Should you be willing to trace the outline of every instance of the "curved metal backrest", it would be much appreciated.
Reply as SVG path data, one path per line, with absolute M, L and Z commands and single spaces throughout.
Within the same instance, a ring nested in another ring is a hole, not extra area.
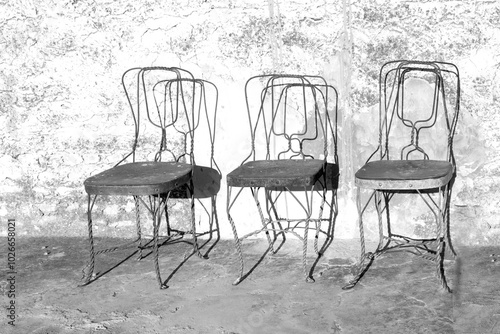
M 451 63 L 441 62 L 408 61 L 402 60 L 389 62 L 382 66 L 379 79 L 379 145 L 380 159 L 426 159 L 447 160 L 455 164 L 453 153 L 453 140 L 459 113 L 460 89 L 460 82 L 458 68 Z
M 250 78 L 245 85 L 245 95 L 251 135 L 251 152 L 243 163 L 250 159 L 257 160 L 284 159 L 326 159 L 330 153 L 337 163 L 337 93 L 334 87 L 329 85 L 322 77 L 318 76 L 275 74 L 261 75 Z
M 133 68 L 125 72 L 122 77 L 122 83 L 133 117 L 135 129 L 132 152 L 117 164 L 131 157 L 133 162 L 143 160 L 166 161 L 180 161 L 195 164 L 195 155 L 211 167 L 215 164 L 214 157 L 215 123 L 218 100 L 218 92 L 215 85 L 205 80 L 195 79 L 191 73 L 183 69 L 172 67 L 146 67 L 142 68 Z M 200 131 L 200 124 L 203 124 L 203 140 L 197 141 L 194 133 Z M 204 143 L 201 148 L 195 151 L 196 142 Z

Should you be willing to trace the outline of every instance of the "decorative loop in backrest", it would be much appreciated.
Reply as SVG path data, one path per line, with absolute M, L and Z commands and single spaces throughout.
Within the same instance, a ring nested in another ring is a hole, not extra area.
M 329 153 L 329 146 L 334 147 L 334 159 L 336 159 L 336 139 L 337 93 L 333 87 L 327 84 L 323 78 L 315 76 L 275 74 L 252 77 L 248 80 L 245 88 L 246 100 L 252 140 L 252 151 L 247 159 L 251 158 L 255 160 L 263 159 L 310 158 L 326 158 Z
M 217 88 L 210 82 L 195 78 L 188 71 L 173 67 L 146 67 L 132 69 L 125 72 L 122 78 L 122 82 L 133 116 L 135 127 L 135 134 L 132 153 L 133 160 L 179 161 L 195 163 L 195 132 L 203 121 L 210 143 L 207 151 L 210 156 L 207 160 L 211 168 L 213 164 L 213 143 L 215 136 L 215 121 L 218 98 Z M 209 86 L 211 96 L 207 99 L 206 87 Z M 205 137 L 204 141 L 208 142 Z
M 414 157 L 426 159 L 453 160 L 452 142 L 459 110 L 460 87 L 458 69 L 453 64 L 442 62 L 396 61 L 385 64 L 381 69 L 380 76 L 380 151 L 381 159 L 391 159 L 390 152 L 395 150 L 399 152 L 400 159 L 409 159 Z

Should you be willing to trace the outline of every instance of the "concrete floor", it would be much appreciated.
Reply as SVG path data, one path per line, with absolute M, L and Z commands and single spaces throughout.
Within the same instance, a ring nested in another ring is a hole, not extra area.
M 237 286 L 231 284 L 237 276 L 238 264 L 232 241 L 223 240 L 216 244 L 207 260 L 192 256 L 183 261 L 185 255 L 189 255 L 190 246 L 184 243 L 163 246 L 160 250 L 160 263 L 164 280 L 168 279 L 168 289 L 158 290 L 151 255 L 140 261 L 130 258 L 88 286 L 77 287 L 87 256 L 87 243 L 85 239 L 65 238 L 20 238 L 16 239 L 15 286 L 15 328 L 7 324 L 8 287 L 6 266 L 2 265 L 0 286 L 3 310 L 1 333 L 229 333 L 467 333 L 500 333 L 500 248 L 456 247 L 460 257 L 457 261 L 445 261 L 446 271 L 453 293 L 444 292 L 437 281 L 434 264 L 406 253 L 391 254 L 378 259 L 358 285 L 352 290 L 345 291 L 340 288 L 353 276 L 353 264 L 359 251 L 357 241 L 335 240 L 315 269 L 316 283 L 305 283 L 301 269 L 301 246 L 290 238 L 277 255 L 265 257 L 248 278 Z M 247 242 L 244 248 L 249 265 L 256 263 L 265 251 L 267 245 L 261 240 Z M 127 257 L 133 249 L 99 256 L 97 270 L 104 271 Z M 109 244 L 118 240 L 100 239 L 98 244 Z M 6 240 L 1 240 L 0 249 L 7 249 Z

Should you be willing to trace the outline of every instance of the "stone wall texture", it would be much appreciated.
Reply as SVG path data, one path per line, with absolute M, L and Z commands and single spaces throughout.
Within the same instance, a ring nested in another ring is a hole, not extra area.
M 339 151 L 342 177 L 339 195 L 340 213 L 336 228 L 337 238 L 357 238 L 353 175 L 375 148 L 377 139 L 374 121 L 377 117 L 378 71 L 384 62 L 397 59 L 443 60 L 455 63 L 461 71 L 462 92 L 461 111 L 455 145 L 458 170 L 451 206 L 452 236 L 457 243 L 473 245 L 492 245 L 500 243 L 500 173 L 500 3 L 496 1 L 433 1 L 371 0 L 354 2 L 327 0 L 321 1 L 179 0 L 165 1 L 99 0 L 0 0 L 0 222 L 0 233 L 5 235 L 7 218 L 16 218 L 18 235 L 49 235 L 86 236 L 87 204 L 83 183 L 87 177 L 113 165 L 130 150 L 133 133 L 132 121 L 120 84 L 121 74 L 130 67 L 157 65 L 182 67 L 218 86 L 220 94 L 217 128 L 216 158 L 224 176 L 240 163 L 247 153 L 249 135 L 239 120 L 245 111 L 243 85 L 250 76 L 273 72 L 321 74 L 340 91 Z M 95 223 L 100 234 L 108 236 L 128 236 L 134 232 L 134 207 L 132 201 L 110 198 L 99 201 Z M 400 202 L 402 231 L 421 237 L 432 228 L 428 215 L 417 213 L 418 207 Z M 222 237 L 232 237 L 225 211 L 225 184 L 217 200 Z M 240 223 L 243 230 L 256 228 L 258 216 L 249 215 Z M 367 237 L 375 237 L 375 221 L 368 221 Z M 177 217 L 185 216 L 185 207 L 179 206 Z M 414 219 L 405 218 L 409 212 L 416 214 Z

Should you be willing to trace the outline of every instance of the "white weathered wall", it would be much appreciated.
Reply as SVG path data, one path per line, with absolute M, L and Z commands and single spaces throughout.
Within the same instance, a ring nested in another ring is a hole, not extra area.
M 457 64 L 462 74 L 462 112 L 455 145 L 459 172 L 453 196 L 452 213 L 452 234 L 459 243 L 476 244 L 496 244 L 500 238 L 498 195 L 500 156 L 499 70 L 500 6 L 497 1 L 384 1 L 342 2 L 329 0 L 319 3 L 307 1 L 158 1 L 103 1 L 69 0 L 5 1 L 0 3 L 0 222 L 15 217 L 20 235 L 86 235 L 86 198 L 82 183 L 85 178 L 112 165 L 129 150 L 132 137 L 131 121 L 120 85 L 122 71 L 134 66 L 162 65 L 182 67 L 217 84 L 220 94 L 216 157 L 224 175 L 238 165 L 247 153 L 248 132 L 246 125 L 240 128 L 244 107 L 243 85 L 249 76 L 277 71 L 324 75 L 341 93 L 339 130 L 341 136 L 340 157 L 342 178 L 339 196 L 340 214 L 336 229 L 337 237 L 357 238 L 355 206 L 353 199 L 353 175 L 375 147 L 376 137 L 371 137 L 372 119 L 376 111 L 378 70 L 383 62 L 401 58 L 446 60 Z M 98 206 L 96 222 L 100 235 L 117 236 L 131 235 L 133 226 L 133 206 L 111 198 L 106 206 Z M 226 196 L 224 184 L 219 197 L 219 216 L 223 237 L 232 237 L 225 211 Z M 424 216 L 406 224 L 405 231 L 419 235 L 429 228 Z M 257 216 L 249 215 L 246 221 L 240 221 L 242 230 L 250 230 L 259 225 Z M 1 223 L 0 232 L 5 234 L 6 225 Z M 183 216 L 183 208 L 176 215 Z

